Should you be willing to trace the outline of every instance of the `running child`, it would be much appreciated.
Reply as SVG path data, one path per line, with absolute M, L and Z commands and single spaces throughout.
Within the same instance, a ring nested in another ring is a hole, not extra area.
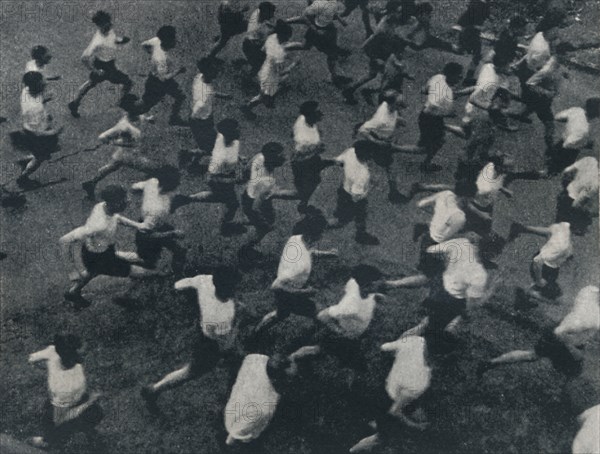
M 43 424 L 43 435 L 31 437 L 28 441 L 32 446 L 43 449 L 56 448 L 66 441 L 69 435 L 78 432 L 84 432 L 88 437 L 88 444 L 94 441 L 89 439 L 95 435 L 95 426 L 102 418 L 102 411 L 96 403 L 102 394 L 96 392 L 91 394 L 87 393 L 87 384 L 81 357 L 78 351 L 81 347 L 81 342 L 78 337 L 70 334 L 56 334 L 52 344 L 44 349 L 29 355 L 28 362 L 34 364 L 44 362 L 48 371 L 48 383 L 49 399 L 44 407 Z
M 473 85 L 475 81 L 474 77 L 475 71 L 479 65 L 482 55 L 481 29 L 485 22 L 489 19 L 491 11 L 491 4 L 486 0 L 470 0 L 466 9 L 459 18 L 457 23 L 461 28 L 459 39 L 459 48 L 461 52 L 471 55 L 471 61 L 464 80 L 464 85 Z
M 190 289 L 194 290 L 199 308 L 199 319 L 196 326 L 195 340 L 190 360 L 182 367 L 165 375 L 162 379 L 141 389 L 141 395 L 151 413 L 158 414 L 157 398 L 165 391 L 182 385 L 187 382 L 198 378 L 214 369 L 219 361 L 234 347 L 236 331 L 234 322 L 237 302 L 235 298 L 235 290 L 239 277 L 233 269 L 223 266 L 219 266 L 210 274 L 203 274 L 188 278 L 181 279 L 175 283 L 175 289 L 180 291 Z
M 585 454 L 589 452 L 600 451 L 600 436 L 596 428 L 600 426 L 600 404 L 589 408 L 578 416 L 577 420 L 580 425 L 580 428 L 572 444 L 572 454 Z
M 257 75 L 265 60 L 266 56 L 264 49 L 267 37 L 275 31 L 274 17 L 276 8 L 273 3 L 266 1 L 260 3 L 257 8 L 250 16 L 246 33 L 242 46 L 242 50 L 250 67 L 250 71 L 249 76 L 252 78 Z
M 242 34 L 247 31 L 248 21 L 245 17 L 245 13 L 249 10 L 249 6 L 239 0 L 221 0 L 218 9 L 218 14 L 217 16 L 220 29 L 220 35 L 215 38 L 215 44 L 207 56 L 214 59 L 234 36 Z
M 343 4 L 345 8 L 343 12 L 340 13 L 340 17 L 345 19 L 347 17 L 355 10 L 358 8 L 361 12 L 361 18 L 365 29 L 366 37 L 369 38 L 373 34 L 373 30 L 371 25 L 369 5 L 369 0 L 344 0 Z
M 128 43 L 130 38 L 117 36 L 113 29 L 111 16 L 107 13 L 103 11 L 97 11 L 91 19 L 98 29 L 89 45 L 83 53 L 81 58 L 84 64 L 91 70 L 89 78 L 79 89 L 76 98 L 68 104 L 71 115 L 76 118 L 80 117 L 78 110 L 82 100 L 88 92 L 102 82 L 107 81 L 122 86 L 122 95 L 129 94 L 133 84 L 129 76 L 117 69 L 115 64 L 117 51 L 118 46 Z
M 52 55 L 46 47 L 41 45 L 37 45 L 32 48 L 31 53 L 31 57 L 32 59 L 27 62 L 25 66 L 25 73 L 32 71 L 42 73 L 46 81 L 55 81 L 60 79 L 62 77 L 59 75 L 51 75 L 47 74 L 47 66 L 50 62 L 52 58 Z
M 101 191 L 100 197 L 103 201 L 95 205 L 84 226 L 77 228 L 60 238 L 60 243 L 69 261 L 75 267 L 75 271 L 71 274 L 72 285 L 64 295 L 65 299 L 74 302 L 79 308 L 91 304 L 81 296 L 82 289 L 94 278 L 101 275 L 121 277 L 141 278 L 151 276 L 159 276 L 163 273 L 145 268 L 134 263 L 138 262 L 137 256 L 133 253 L 118 251 L 115 246 L 118 224 L 130 225 L 134 222 L 120 215 L 127 206 L 127 193 L 121 186 L 110 185 Z
M 139 114 L 146 114 L 168 94 L 174 100 L 169 120 L 169 125 L 187 125 L 180 117 L 181 109 L 185 100 L 185 96 L 175 78 L 186 71 L 186 67 L 175 68 L 175 64 L 170 53 L 177 45 L 176 29 L 172 26 L 161 26 L 157 32 L 157 36 L 142 43 L 142 47 L 150 54 L 151 62 L 151 68 L 147 78 L 139 109 Z
M 367 198 L 370 187 L 370 172 L 368 161 L 373 157 L 373 153 L 377 151 L 371 142 L 364 140 L 357 140 L 352 147 L 346 150 L 335 159 L 335 163 L 343 167 L 344 177 L 342 186 L 338 188 L 337 197 L 337 202 L 333 218 L 328 223 L 329 228 L 341 228 L 354 220 L 356 230 L 355 239 L 359 244 L 370 245 L 379 245 L 379 239 L 368 233 L 366 228 L 367 210 Z

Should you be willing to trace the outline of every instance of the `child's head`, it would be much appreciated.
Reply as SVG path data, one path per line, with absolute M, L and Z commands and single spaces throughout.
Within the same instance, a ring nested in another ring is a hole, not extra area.
M 234 268 L 226 266 L 218 266 L 212 273 L 213 284 L 215 287 L 215 293 L 218 298 L 223 301 L 226 301 L 230 299 L 234 296 L 235 290 L 240 278 L 239 273 Z
M 158 179 L 159 185 L 162 192 L 170 192 L 175 190 L 179 186 L 180 182 L 180 173 L 178 169 L 173 166 L 169 165 L 164 165 L 157 169 L 154 173 L 154 177 Z
M 78 351 L 81 347 L 81 341 L 77 336 L 70 334 L 57 334 L 54 338 L 53 344 L 55 348 L 56 352 L 59 356 L 62 364 L 66 369 L 70 369 L 80 362 Z
M 122 187 L 118 185 L 109 185 L 102 190 L 100 194 L 100 198 L 105 202 L 108 208 L 111 213 L 119 213 L 125 210 L 127 206 L 127 191 Z
M 261 152 L 265 158 L 265 165 L 267 169 L 271 171 L 276 168 L 281 166 L 285 161 L 285 157 L 283 152 L 284 148 L 282 144 L 277 142 L 268 142 L 262 147 Z
M 213 59 L 208 57 L 204 57 L 197 61 L 197 65 L 198 69 L 203 76 L 204 83 L 211 83 L 217 77 L 218 73 L 218 68 Z
M 304 116 L 306 120 L 309 124 L 315 124 L 321 120 L 323 116 L 322 112 L 319 109 L 319 102 L 312 100 L 305 102 L 301 104 L 300 109 L 300 114 Z
M 101 32 L 106 33 L 112 28 L 112 20 L 110 14 L 104 11 L 100 10 L 94 14 L 92 18 L 92 22 L 99 28 Z
M 43 92 L 45 87 L 45 84 L 43 76 L 40 72 L 34 71 L 30 71 L 25 73 L 22 80 L 23 84 L 27 87 L 31 95 L 35 95 L 39 94 Z
M 463 67 L 461 64 L 454 62 L 450 62 L 445 65 L 443 71 L 446 81 L 450 85 L 456 85 L 461 81 L 463 72 Z
M 139 97 L 131 93 L 123 95 L 119 102 L 119 107 L 129 114 L 133 114 L 137 112 L 136 111 L 138 105 Z
M 501 51 L 495 53 L 493 57 L 492 62 L 497 72 L 506 72 L 508 67 L 511 62 L 508 57 L 508 53 L 503 49 L 499 50 Z
M 434 9 L 432 4 L 428 2 L 424 2 L 416 5 L 415 10 L 415 16 L 420 23 L 429 23 Z
M 391 110 L 396 110 L 399 106 L 401 97 L 400 93 L 396 90 L 388 89 L 381 94 L 379 98 L 379 102 L 381 103 L 386 102 Z
M 222 134 L 226 142 L 226 143 L 230 143 L 240 138 L 239 123 L 234 119 L 230 118 L 226 118 L 218 123 L 216 127 L 217 131 Z
M 600 115 L 600 97 L 593 97 L 587 99 L 585 103 L 585 107 L 586 115 L 589 119 L 597 119 Z
M 366 140 L 357 140 L 353 145 L 357 159 L 364 164 L 366 162 L 372 157 L 373 145 L 370 141 Z
M 352 269 L 351 276 L 354 280 L 355 279 L 359 286 L 363 290 L 371 290 L 374 284 L 381 280 L 383 276 L 382 272 L 377 268 L 373 266 L 364 264 L 359 264 Z
M 283 20 L 279 19 L 275 26 L 275 32 L 280 43 L 287 42 L 291 37 L 293 32 L 292 27 Z
M 177 44 L 176 31 L 175 27 L 168 25 L 159 28 L 157 35 L 161 43 L 161 47 L 166 50 L 174 48 Z
M 276 8 L 274 4 L 268 1 L 264 1 L 266 2 L 261 2 L 258 7 L 259 11 L 259 18 L 260 22 L 272 19 L 274 17 Z
M 293 229 L 293 233 L 296 235 L 303 235 L 304 238 L 309 241 L 318 241 L 327 227 L 327 221 L 322 212 L 317 208 L 313 206 L 309 206 L 306 210 L 303 218 L 297 222 Z
M 527 24 L 527 20 L 522 16 L 518 14 L 516 14 L 510 19 L 509 23 L 509 27 L 516 35 L 520 35 L 524 34 Z
M 49 51 L 46 47 L 41 45 L 37 45 L 32 48 L 31 53 L 31 57 L 37 62 L 43 65 L 45 65 L 49 63 L 52 57 Z

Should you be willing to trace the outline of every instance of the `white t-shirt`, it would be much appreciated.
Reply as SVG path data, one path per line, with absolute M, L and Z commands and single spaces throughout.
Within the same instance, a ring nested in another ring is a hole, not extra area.
M 592 454 L 600 453 L 600 405 L 596 405 L 583 412 L 578 418 L 581 427 L 574 440 L 572 446 L 572 454 Z
M 377 137 L 383 139 L 391 139 L 396 127 L 399 114 L 397 110 L 390 111 L 388 102 L 382 102 L 371 119 L 367 121 L 359 128 L 359 132 L 366 134 L 372 133 Z
M 344 337 L 351 338 L 357 338 L 365 332 L 372 320 L 376 304 L 375 294 L 369 294 L 364 300 L 361 296 L 359 286 L 355 279 L 352 278 L 346 283 L 344 295 L 341 300 L 337 305 L 331 306 L 323 310 L 318 314 L 318 318 L 332 318 L 337 321 Z
M 151 74 L 152 74 L 162 81 L 166 80 L 166 75 L 171 73 L 173 70 L 172 63 L 168 53 L 161 46 L 161 41 L 157 36 L 142 43 L 142 46 L 149 48 L 149 50 L 151 57 Z
M 584 147 L 589 140 L 589 135 L 590 129 L 586 114 L 584 109 L 580 107 L 573 107 L 562 111 L 555 115 L 556 120 L 566 121 L 562 136 L 563 142 L 562 147 L 568 149 L 578 149 Z
M 139 145 L 141 138 L 141 130 L 131 123 L 127 115 L 125 115 L 118 121 L 116 125 L 102 133 L 98 136 L 98 140 L 105 142 L 112 141 L 113 144 L 117 146 L 131 147 Z
M 35 133 L 46 131 L 50 128 L 50 117 L 45 107 L 43 93 L 40 93 L 34 96 L 30 94 L 28 86 L 22 89 L 21 98 L 21 111 L 23 128 L 28 131 Z
M 46 67 L 42 67 L 38 66 L 36 60 L 32 59 L 27 62 L 25 66 L 25 73 L 30 72 L 38 72 L 42 74 L 45 79 L 47 77 L 46 72 Z
M 332 24 L 335 19 L 336 15 L 343 11 L 343 6 L 335 0 L 315 0 L 310 6 L 305 9 L 305 15 L 307 16 L 314 17 L 314 21 L 317 26 L 322 28 Z
M 231 300 L 222 303 L 216 296 L 212 275 L 199 275 L 192 278 L 187 278 L 180 280 L 175 283 L 175 289 L 180 290 L 190 288 L 197 290 L 198 301 L 200 312 L 200 324 L 206 337 L 213 339 L 228 335 L 231 331 L 235 314 L 235 303 Z
M 293 129 L 293 136 L 295 145 L 294 149 L 295 151 L 293 159 L 298 160 L 309 158 L 318 153 L 320 149 L 321 140 L 319 130 L 317 125 L 309 126 L 306 121 L 304 115 L 300 115 L 295 122 Z
M 240 145 L 239 140 L 234 140 L 230 145 L 226 146 L 224 136 L 220 133 L 218 133 L 216 139 L 214 147 L 212 151 L 211 159 L 209 165 L 208 172 L 213 175 L 224 174 L 230 174 L 236 172 L 239 159 L 239 153 Z
M 476 181 L 477 192 L 473 200 L 480 206 L 485 207 L 492 205 L 495 201 L 500 191 L 504 186 L 506 175 L 504 174 L 499 174 L 496 170 L 495 166 L 492 162 L 488 162 L 480 172 Z
M 239 371 L 224 412 L 225 427 L 229 435 L 236 440 L 247 443 L 259 437 L 262 432 L 267 428 L 273 416 L 280 397 L 272 385 L 267 374 L 267 369 L 268 356 L 260 354 L 249 354 L 244 359 Z
M 406 401 L 410 399 L 413 401 L 423 394 L 429 387 L 431 379 L 431 369 L 427 364 L 425 356 L 426 350 L 425 338 L 417 336 L 400 337 L 396 342 L 382 345 L 382 349 L 388 351 L 395 351 L 395 360 L 386 380 L 386 390 L 391 399 L 395 401 Z
M 359 201 L 365 199 L 368 195 L 370 184 L 370 172 L 367 164 L 361 162 L 357 159 L 355 149 L 351 147 L 334 159 L 343 164 L 344 176 L 343 187 L 346 192 L 351 195 L 354 201 Z
M 65 408 L 72 407 L 79 403 L 86 391 L 86 381 L 82 364 L 77 364 L 70 369 L 64 369 L 60 357 L 57 353 L 54 345 L 50 345 L 45 349 L 29 355 L 29 362 L 33 363 L 44 360 L 48 369 L 48 387 L 52 404 L 54 407 Z
M 560 324 L 555 330 L 555 334 L 559 335 L 565 333 L 579 333 L 588 330 L 600 330 L 600 292 L 597 286 L 590 285 L 580 290 L 575 299 L 574 305 L 569 313 L 563 319 Z
M 265 165 L 265 158 L 263 154 L 259 153 L 251 160 L 250 178 L 247 184 L 246 191 L 249 197 L 253 199 L 260 197 L 267 199 L 275 192 L 277 188 L 275 176 L 272 171 L 268 171 Z
M 481 69 L 477 81 L 475 90 L 470 96 L 465 108 L 465 116 L 463 120 L 467 122 L 478 116 L 483 116 L 487 115 L 487 111 L 477 107 L 474 103 L 476 100 L 478 104 L 489 108 L 493 98 L 498 88 L 502 87 L 506 87 L 506 82 L 497 74 L 495 66 L 491 63 L 485 63 Z
M 543 32 L 537 32 L 530 42 L 527 49 L 526 60 L 527 64 L 531 70 L 536 71 L 542 68 L 546 62 L 550 59 L 551 55 L 550 45 L 543 35 Z
M 429 228 L 430 236 L 435 242 L 440 243 L 450 239 L 455 236 L 458 232 L 462 230 L 466 222 L 466 218 L 465 214 L 459 207 L 456 195 L 452 191 L 449 190 L 438 193 L 431 197 L 419 202 L 419 207 L 434 203 L 434 211 Z
M 152 178 L 145 181 L 139 182 L 132 185 L 133 190 L 142 190 L 143 194 L 141 210 L 144 224 L 146 228 L 151 229 L 163 223 L 170 214 L 171 202 L 171 193 L 161 193 L 158 178 Z
M 213 86 L 204 82 L 203 76 L 200 72 L 194 79 L 192 89 L 192 109 L 191 118 L 206 120 L 213 114 L 213 107 L 215 95 L 215 91 Z
M 452 88 L 447 84 L 446 77 L 442 74 L 438 74 L 430 78 L 427 84 L 427 97 L 424 108 L 425 113 L 438 116 L 447 116 L 452 113 L 453 107 L 454 96 Z
M 102 202 L 95 205 L 84 226 L 75 229 L 64 237 L 68 241 L 84 241 L 86 247 L 90 252 L 99 253 L 105 252 L 110 246 L 114 245 L 116 238 L 116 234 L 120 215 L 116 214 L 112 215 L 108 215 L 106 211 L 106 203 Z
M 582 195 L 590 196 L 597 195 L 599 187 L 599 174 L 598 161 L 593 157 L 584 157 L 565 169 L 565 171 L 569 171 L 576 170 L 574 178 L 567 186 L 567 191 L 570 197 L 574 200 L 578 199 Z
M 551 234 L 548 240 L 540 250 L 540 255 L 545 265 L 552 268 L 559 268 L 571 256 L 573 252 L 571 240 L 570 225 L 567 221 L 550 225 Z
M 93 57 L 101 61 L 106 62 L 112 61 L 116 59 L 117 49 L 117 36 L 112 28 L 105 36 L 100 31 L 96 31 L 90 43 L 83 53 L 82 58 L 84 59 L 88 59 Z
M 310 275 L 312 267 L 312 260 L 311 253 L 304 242 L 302 235 L 295 235 L 290 237 L 285 246 L 280 259 L 276 278 L 271 287 L 272 289 L 276 289 L 283 285 L 300 289 L 306 285 Z

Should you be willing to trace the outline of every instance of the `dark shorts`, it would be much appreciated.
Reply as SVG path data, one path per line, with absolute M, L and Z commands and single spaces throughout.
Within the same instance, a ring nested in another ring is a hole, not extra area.
M 559 276 L 559 268 L 554 268 L 550 267 L 543 263 L 542 268 L 542 278 L 547 281 L 549 287 L 555 285 L 557 280 Z M 534 268 L 533 260 L 530 266 L 530 274 L 533 280 L 535 278 Z M 540 252 L 538 251 L 533 257 L 537 256 Z
M 445 266 L 444 254 L 428 253 L 427 249 L 431 246 L 439 244 L 430 237 L 429 230 L 422 236 L 420 247 L 420 255 L 419 262 L 417 269 L 427 277 L 432 278 L 440 275 L 444 272 Z
M 480 32 L 477 28 L 473 27 L 465 27 L 461 32 L 459 36 L 459 44 L 462 50 L 476 57 L 480 57 L 482 49 L 482 44 L 480 36 Z
M 105 81 L 108 81 L 114 84 L 125 85 L 131 85 L 132 83 L 131 79 L 124 73 L 116 68 L 115 61 L 113 60 L 107 62 L 95 59 L 92 64 L 93 68 L 89 76 L 90 81 L 94 84 L 98 84 Z
M 323 28 L 318 28 L 311 26 L 308 28 L 305 34 L 305 40 L 309 48 L 313 47 L 330 57 L 337 56 L 339 51 L 337 44 L 337 29 L 332 23 L 328 26 Z
M 257 230 L 270 231 L 273 227 L 275 220 L 275 212 L 271 200 L 267 200 L 262 203 L 261 210 L 258 212 L 252 208 L 254 201 L 245 191 L 242 197 L 242 209 L 249 221 Z
M 165 95 L 167 95 L 180 100 L 185 98 L 184 94 L 176 80 L 172 78 L 162 81 L 153 74 L 149 74 L 145 83 L 144 92 L 142 96 L 142 100 L 145 111 L 147 111 L 163 99 Z
M 321 178 L 320 174 L 323 169 L 328 166 L 321 158 L 319 155 L 315 155 L 310 158 L 302 160 L 292 160 L 291 164 L 294 182 L 301 198 L 309 198 L 321 182 Z
M 479 211 L 484 214 L 489 216 L 492 219 L 488 220 L 482 219 L 482 218 L 471 212 L 471 210 L 467 210 L 466 215 L 466 220 L 468 228 L 479 235 L 483 237 L 488 235 L 492 232 L 493 220 L 493 205 L 483 206 L 476 203 L 473 201 L 470 202 L 471 206 Z
M 19 138 L 13 138 L 13 143 L 15 147 L 31 153 L 37 160 L 42 161 L 50 159 L 52 154 L 58 150 L 58 135 L 44 136 L 37 135 L 27 130 L 24 130 L 18 133 Z
M 586 208 L 573 207 L 574 200 L 568 194 L 567 190 L 565 189 L 557 196 L 557 201 L 556 216 L 555 220 L 557 223 L 562 222 L 569 222 L 571 225 L 571 232 L 575 234 L 581 234 L 585 233 L 593 221 L 591 213 Z
M 292 314 L 313 318 L 316 316 L 317 311 L 315 302 L 309 296 L 291 293 L 281 290 L 277 290 L 274 292 L 275 300 L 275 304 L 279 318 L 284 318 Z
M 207 119 L 195 119 L 191 118 L 189 122 L 190 124 L 190 129 L 199 149 L 206 152 L 211 152 L 214 146 L 217 134 L 215 129 L 213 116 L 212 115 Z
M 345 0 L 341 3 L 343 3 L 345 7 L 345 9 L 344 13 L 348 13 L 351 12 L 358 7 L 359 7 L 363 8 L 367 6 L 369 2 L 369 0 Z
M 148 233 L 137 231 L 135 238 L 136 250 L 138 255 L 148 267 L 154 268 L 159 260 L 161 253 L 164 248 L 179 252 L 180 247 L 177 244 L 176 239 L 172 238 L 156 238 L 152 237 L 152 233 Z M 164 224 L 155 228 L 153 232 L 169 232 L 174 230 L 174 227 L 168 224 Z
M 199 327 L 197 329 L 196 338 L 192 347 L 192 352 L 190 366 L 193 375 L 201 375 L 210 371 L 216 366 L 222 355 L 219 344 L 216 340 L 206 337 Z
M 54 408 L 49 399 L 44 404 L 41 420 L 42 433 L 45 441 L 52 445 L 59 445 L 68 440 L 71 435 L 78 433 L 88 433 L 93 431 L 96 425 L 100 423 L 104 416 L 102 409 L 96 402 L 92 405 L 76 418 L 57 426 L 54 422 Z M 81 405 L 88 401 L 89 397 L 86 393 L 77 405 Z
M 464 316 L 466 313 L 466 300 L 454 298 L 444 288 L 441 274 L 437 278 L 433 279 L 429 296 L 424 300 L 423 305 L 429 317 L 429 324 L 428 331 L 435 333 L 442 331 L 452 320 L 458 316 Z
M 239 34 L 245 33 L 247 31 L 248 23 L 244 16 L 244 12 L 229 12 L 225 13 L 218 14 L 218 20 L 220 28 L 221 36 L 223 38 L 230 38 Z
M 243 42 L 242 47 L 243 52 L 250 65 L 255 72 L 258 72 L 262 66 L 266 58 L 266 54 L 263 50 L 264 43 L 246 38 Z
M 388 146 L 384 145 L 373 144 L 372 153 L 372 159 L 375 164 L 386 169 L 390 167 L 393 163 L 393 154 Z
M 551 174 L 556 174 L 561 172 L 576 161 L 579 154 L 579 149 L 567 149 L 563 147 L 563 141 L 561 140 L 550 149 L 546 149 L 546 163 L 548 170 Z
M 418 118 L 418 122 L 420 134 L 418 145 L 430 149 L 440 149 L 443 145 L 445 136 L 444 119 L 443 117 L 429 114 L 422 111 Z
M 337 193 L 337 202 L 334 214 L 341 224 L 347 224 L 353 220 L 358 224 L 365 224 L 367 215 L 367 209 L 368 203 L 366 198 L 359 201 L 354 201 L 351 196 L 351 195 L 346 192 L 343 187 L 339 187 Z
M 538 356 L 548 358 L 556 369 L 568 376 L 573 377 L 579 375 L 582 370 L 583 357 L 579 351 L 573 346 L 567 344 L 555 336 L 552 328 L 546 328 L 534 348 L 535 352 Z
M 237 207 L 238 203 L 239 205 L 237 195 L 235 189 L 235 176 L 230 179 L 226 180 L 209 175 L 208 185 L 215 198 L 216 201 L 223 203 L 227 205 L 231 205 L 235 204 Z
M 101 253 L 90 252 L 85 245 L 82 245 L 82 260 L 85 267 L 90 274 L 94 275 L 104 275 L 118 277 L 125 277 L 129 276 L 131 269 L 131 264 L 124 260 L 116 256 L 115 245 L 110 246 L 107 250 Z

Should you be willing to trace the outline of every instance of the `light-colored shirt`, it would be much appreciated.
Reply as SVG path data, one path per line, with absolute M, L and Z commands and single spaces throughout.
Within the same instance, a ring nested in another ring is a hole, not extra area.
M 275 176 L 273 171 L 269 171 L 265 166 L 265 158 L 263 154 L 259 153 L 251 160 L 250 177 L 247 185 L 246 192 L 251 199 L 261 198 L 262 199 L 267 199 L 275 192 L 277 188 Z
M 417 336 L 400 337 L 397 341 L 383 345 L 382 349 L 388 351 L 395 351 L 395 357 L 393 365 L 386 379 L 386 391 L 390 398 L 395 401 L 403 401 L 407 403 L 414 400 L 424 393 L 429 387 L 431 380 L 431 369 L 427 364 L 425 356 L 426 350 L 425 338 Z
M 434 212 L 430 224 L 429 230 L 431 239 L 438 243 L 443 242 L 452 238 L 465 227 L 466 217 L 464 212 L 458 205 L 457 197 L 452 191 L 448 190 L 440 192 L 418 202 L 418 206 L 421 207 L 434 203 Z
M 551 58 L 551 52 L 550 45 L 544 36 L 543 32 L 537 32 L 530 42 L 527 49 L 527 53 L 525 57 L 527 64 L 531 70 L 536 71 L 543 67 L 546 62 Z
M 497 172 L 495 166 L 492 162 L 488 162 L 480 172 L 476 181 L 477 191 L 474 200 L 479 206 L 486 207 L 492 205 L 495 201 L 500 191 L 504 186 L 506 175 Z
M 41 73 L 44 78 L 44 80 L 47 76 L 46 66 L 42 67 L 41 67 L 37 64 L 36 60 L 32 59 L 27 62 L 25 66 L 25 73 L 30 72 L 37 72 Z
M 306 8 L 304 14 L 307 16 L 314 18 L 315 25 L 322 28 L 332 24 L 338 14 L 343 10 L 343 6 L 335 0 L 315 0 L 311 5 Z
M 191 118 L 205 120 L 211 117 L 213 113 L 213 107 L 215 95 L 214 85 L 205 83 L 203 79 L 203 75 L 200 72 L 194 79 L 192 89 L 192 109 Z
M 62 364 L 60 357 L 57 353 L 54 345 L 50 345 L 45 349 L 29 355 L 29 362 L 32 363 L 40 361 L 46 361 L 48 372 L 48 389 L 50 394 L 51 402 L 54 407 L 65 408 L 73 407 L 81 401 L 86 391 L 86 380 L 82 364 L 77 364 L 73 367 L 69 369 L 65 369 Z
M 555 115 L 555 119 L 557 120 L 566 122 L 562 136 L 563 142 L 562 146 L 566 149 L 578 149 L 584 147 L 589 140 L 589 135 L 590 129 L 588 120 L 584 109 L 580 107 L 573 107 L 562 111 Z
M 114 245 L 116 240 L 116 236 L 120 215 L 116 214 L 111 215 L 107 214 L 105 201 L 95 205 L 84 226 L 78 228 L 63 237 L 67 242 L 78 241 L 83 241 L 86 247 L 90 252 L 99 253 L 105 252 L 108 248 Z
M 235 140 L 230 144 L 226 146 L 224 136 L 220 133 L 218 133 L 216 139 L 214 147 L 212 151 L 211 158 L 209 165 L 208 172 L 213 175 L 224 174 L 230 174 L 236 172 L 239 159 L 239 155 L 240 145 L 239 140 Z
M 557 336 L 565 333 L 581 333 L 589 330 L 600 331 L 600 292 L 597 286 L 589 285 L 580 290 L 575 299 L 574 305 L 571 310 L 563 319 L 559 325 L 554 331 Z
M 296 160 L 308 159 L 319 152 L 321 143 L 320 133 L 317 124 L 309 126 L 305 119 L 304 115 L 300 115 L 297 119 L 293 127 L 293 136 L 295 145 L 293 159 Z
M 301 235 L 294 235 L 289 238 L 282 253 L 279 264 L 276 278 L 271 287 L 273 290 L 282 287 L 280 286 L 292 287 L 300 289 L 304 287 L 308 281 L 312 268 L 312 256 Z
M 568 222 L 563 222 L 554 224 L 549 227 L 551 232 L 550 237 L 541 249 L 540 252 L 540 256 L 546 266 L 553 268 L 559 268 L 571 256 L 573 252 L 571 240 L 570 225 Z
M 365 199 L 368 194 L 370 186 L 370 172 L 367 164 L 359 161 L 354 148 L 349 148 L 337 157 L 334 159 L 338 162 L 341 162 L 343 166 L 344 176 L 343 187 L 346 192 L 351 195 L 354 201 L 359 201 Z
M 262 432 L 267 428 L 273 416 L 280 397 L 272 385 L 267 373 L 268 356 L 259 354 L 249 354 L 244 358 L 224 411 L 225 426 L 229 435 L 236 440 L 247 443 L 259 437 Z
M 566 172 L 576 171 L 575 176 L 567 186 L 568 195 L 574 200 L 584 197 L 588 198 L 595 195 L 597 198 L 599 187 L 599 178 L 600 180 L 598 161 L 593 157 L 584 157 L 565 169 Z
M 175 283 L 175 289 L 180 290 L 190 288 L 194 288 L 197 292 L 198 301 L 200 312 L 200 325 L 205 336 L 212 339 L 216 339 L 231 333 L 235 314 L 235 305 L 232 299 L 225 302 L 218 299 L 215 293 L 215 287 L 213 283 L 213 277 L 210 275 L 197 275 L 197 276 L 180 280 Z
M 490 107 L 494 96 L 499 87 L 507 88 L 506 81 L 500 77 L 496 70 L 495 66 L 491 63 L 485 63 L 481 69 L 477 81 L 475 90 L 470 96 L 465 108 L 467 122 L 471 119 L 477 116 L 487 116 L 487 111 L 480 108 L 478 105 L 484 106 L 486 109 Z
M 600 453 L 600 404 L 586 410 L 578 417 L 578 421 L 581 425 L 581 426 L 572 444 L 572 454 L 583 454 Z
M 248 24 L 246 35 L 247 39 L 260 43 L 264 43 L 267 38 L 269 34 L 273 33 L 274 27 L 270 20 L 261 22 L 259 22 L 259 18 L 260 12 L 257 8 L 251 15 L 249 19 Z
M 355 279 L 351 278 L 346 284 L 343 297 L 337 305 L 331 306 L 321 311 L 318 315 L 318 319 L 332 319 L 336 320 L 342 335 L 348 338 L 358 338 L 366 331 L 373 317 L 376 304 L 375 294 L 369 294 L 366 298 L 362 298 L 359 286 Z
M 131 147 L 139 145 L 141 138 L 141 130 L 131 123 L 127 115 L 125 115 L 118 121 L 116 125 L 100 134 L 97 139 L 103 142 L 112 142 L 115 146 Z
M 164 223 L 170 214 L 172 193 L 161 193 L 159 185 L 159 181 L 156 177 L 136 183 L 132 185 L 132 189 L 143 191 L 141 212 L 142 212 L 143 223 L 146 229 L 152 229 Z
M 442 74 L 438 74 L 430 78 L 427 84 L 427 97 L 424 108 L 425 113 L 438 116 L 447 116 L 452 113 L 453 109 L 454 94 L 452 88 L 447 84 L 446 77 Z
M 359 128 L 359 132 L 366 134 L 372 133 L 377 137 L 386 140 L 391 139 L 396 127 L 399 115 L 397 110 L 393 108 L 390 112 L 390 105 L 386 102 L 382 102 L 371 119 L 367 121 Z
M 141 43 L 142 45 L 149 50 L 151 57 L 151 74 L 152 74 L 162 81 L 166 80 L 168 74 L 172 73 L 173 69 L 171 60 L 168 52 L 161 47 L 161 41 L 157 36 Z
M 82 55 L 82 59 L 86 59 L 95 58 L 104 62 L 112 61 L 116 59 L 118 41 L 118 37 L 112 29 L 104 36 L 100 31 L 96 31 L 90 43 Z
M 21 98 L 21 111 L 23 128 L 28 131 L 35 133 L 43 132 L 50 129 L 50 117 L 45 106 L 43 93 L 40 93 L 34 96 L 30 94 L 28 86 L 22 89 Z

